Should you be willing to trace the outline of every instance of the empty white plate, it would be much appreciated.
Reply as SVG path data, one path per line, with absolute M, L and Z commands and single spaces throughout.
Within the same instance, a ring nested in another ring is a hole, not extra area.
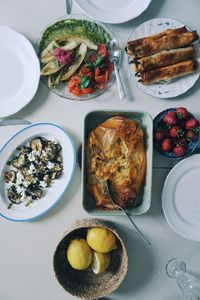
M 4 26 L 0 26 L 0 63 L 1 67 L 0 78 L 0 117 L 5 117 L 13 114 L 17 112 L 30 102 L 37 90 L 40 77 L 40 68 L 39 61 L 35 52 L 30 42 L 22 35 L 8 27 Z
M 167 221 L 174 231 L 186 238 L 195 241 L 200 241 L 200 176 L 200 155 L 197 154 L 183 160 L 172 169 L 168 175 L 165 181 L 162 194 L 162 207 Z
M 146 10 L 149 5 L 151 1 L 152 0 L 95 0 L 74 0 L 75 3 L 90 17 L 96 20 L 98 20 L 102 22 L 113 24 L 122 23 L 130 20 L 138 16 L 144 11 Z
M 0 178 L 1 182 L 0 189 L 0 215 L 5 218 L 14 221 L 30 221 L 41 216 L 56 204 L 67 188 L 72 179 L 75 167 L 76 157 L 75 147 L 71 138 L 67 131 L 55 124 L 47 123 L 37 123 L 29 126 L 16 133 L 3 147 L 0 152 Z M 16 148 L 29 142 L 34 138 L 40 136 L 50 140 L 52 139 L 58 141 L 62 147 L 63 167 L 62 176 L 55 180 L 51 187 L 48 187 L 42 198 L 38 200 L 35 200 L 31 206 L 25 206 L 24 203 L 18 204 L 14 204 L 9 210 L 8 207 L 10 201 L 7 196 L 6 186 L 4 178 L 4 175 L 7 170 L 7 163 L 16 153 Z

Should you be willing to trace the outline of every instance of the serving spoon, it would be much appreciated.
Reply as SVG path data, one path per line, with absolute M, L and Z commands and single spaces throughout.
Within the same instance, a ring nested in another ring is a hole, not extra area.
M 121 205 L 115 203 L 115 201 L 113 195 L 112 195 L 113 193 L 110 181 L 108 179 L 106 182 L 107 188 L 107 192 L 111 202 L 112 202 L 114 206 L 119 208 L 128 218 L 132 224 L 138 232 L 140 235 L 145 241 L 147 243 L 150 245 L 151 245 L 151 243 L 144 235 L 140 230 L 136 224 L 134 222 L 129 215 Z
M 107 43 L 108 48 L 111 50 L 111 54 L 110 59 L 112 63 L 113 61 L 115 74 L 116 75 L 116 79 L 118 90 L 119 95 L 120 99 L 125 99 L 126 97 L 126 95 L 124 87 L 118 70 L 118 64 L 121 54 L 121 50 L 113 40 L 112 40 Z

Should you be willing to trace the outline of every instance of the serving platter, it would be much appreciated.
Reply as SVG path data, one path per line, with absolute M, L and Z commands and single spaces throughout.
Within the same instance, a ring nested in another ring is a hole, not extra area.
M 47 42 L 44 48 L 44 42 L 47 35 L 49 31 L 53 38 L 54 39 L 63 35 L 63 33 L 56 34 L 58 24 L 62 23 L 65 28 L 72 27 L 74 26 L 75 22 L 79 22 L 81 23 L 75 26 L 75 30 L 73 27 L 71 34 L 70 32 L 64 33 L 69 36 L 80 37 L 82 38 L 88 35 L 88 39 L 95 43 L 97 45 L 104 42 L 111 56 L 113 56 L 114 50 L 111 45 L 115 44 L 117 49 L 119 47 L 119 43 L 116 37 L 109 27 L 103 24 L 99 23 L 84 15 L 80 14 L 67 16 L 63 16 L 60 18 L 49 24 L 45 28 L 42 32 L 37 42 L 37 50 L 39 58 L 40 58 L 42 50 L 47 46 Z M 110 72 L 109 79 L 105 86 L 104 90 L 99 88 L 95 89 L 93 93 L 89 94 L 85 94 L 80 96 L 76 95 L 68 91 L 68 81 L 60 81 L 58 85 L 55 87 L 50 88 L 51 91 L 60 96 L 66 99 L 73 100 L 80 100 L 78 101 L 89 100 L 95 98 L 106 92 L 106 90 L 112 86 L 115 80 L 115 76 L 114 72 Z M 49 88 L 48 84 L 48 80 L 47 76 L 41 76 L 43 83 Z M 89 50 L 87 46 L 87 52 L 85 57 L 83 61 L 77 70 L 78 71 L 88 57 Z M 121 58 L 121 52 L 119 51 L 118 67 L 120 66 Z M 98 37 L 94 36 L 97 34 L 96 30 L 99 30 Z M 49 42 L 53 41 L 49 39 Z M 77 72 L 73 73 L 77 75 Z
M 34 49 L 31 44 L 24 36 L 10 28 L 6 26 L 0 26 L 0 55 L 1 61 L 0 84 L 0 117 L 6 117 L 15 113 L 16 113 L 29 103 L 32 99 L 37 91 L 40 78 L 40 68 L 39 61 L 36 54 Z
M 35 123 L 25 128 L 18 132 L 6 142 L 0 152 L 0 176 L 1 180 L 0 193 L 1 198 L 0 203 L 0 215 L 5 218 L 12 221 L 30 221 L 42 216 L 44 214 L 57 203 L 69 185 L 72 179 L 75 167 L 76 157 L 74 144 L 68 132 L 56 124 L 48 123 Z M 62 175 L 49 187 L 42 198 L 33 202 L 30 206 L 26 206 L 22 203 L 13 205 L 9 208 L 10 201 L 7 195 L 7 186 L 4 179 L 5 173 L 8 169 L 7 162 L 11 160 L 16 154 L 16 149 L 30 141 L 39 136 L 48 139 L 57 140 L 62 147 L 63 169 Z
M 151 116 L 148 113 L 140 111 L 111 110 L 98 110 L 89 112 L 85 117 L 83 129 L 82 163 L 82 203 L 85 210 L 89 213 L 96 215 L 114 215 L 123 215 L 123 212 L 120 210 L 105 210 L 97 208 L 96 207 L 94 199 L 91 197 L 87 189 L 87 169 L 86 167 L 87 155 L 86 151 L 87 147 L 87 139 L 89 132 L 95 128 L 101 123 L 110 118 L 116 116 L 122 116 L 137 121 L 141 126 L 144 131 L 144 144 L 145 144 L 147 160 L 146 177 L 144 185 L 141 191 L 136 200 L 136 204 L 132 207 L 127 209 L 127 212 L 132 215 L 140 215 L 146 213 L 150 207 L 151 201 L 152 177 L 152 166 L 153 144 L 153 124 Z
M 110 1 L 104 0 L 84 0 L 86 1 L 78 0 L 74 0 L 74 1 L 87 15 L 96 20 L 98 20 L 102 22 L 113 24 L 117 24 L 121 23 L 126 22 L 138 16 L 147 9 L 150 4 L 151 0 L 126 0 L 122 1 L 108 0 Z
M 183 160 L 179 163 L 171 170 L 166 179 L 164 185 L 162 193 L 162 206 L 165 217 L 168 223 L 175 232 L 186 238 L 190 240 L 196 241 L 200 241 L 200 221 L 199 216 L 200 212 L 199 189 L 200 163 L 200 155 L 197 154 Z
M 191 74 L 175 79 L 168 83 L 156 83 L 149 85 L 145 85 L 139 82 L 133 71 L 130 66 L 130 71 L 132 78 L 132 80 L 136 80 L 138 87 L 145 93 L 154 97 L 161 98 L 172 98 L 182 94 L 189 90 L 195 83 L 198 80 L 200 72 L 199 69 L 195 72 Z M 143 23 L 132 32 L 128 40 L 128 41 L 145 37 L 158 33 L 170 28 L 177 28 L 185 26 L 182 22 L 169 18 L 158 18 L 152 19 L 147 21 Z M 130 59 L 127 60 L 130 62 Z

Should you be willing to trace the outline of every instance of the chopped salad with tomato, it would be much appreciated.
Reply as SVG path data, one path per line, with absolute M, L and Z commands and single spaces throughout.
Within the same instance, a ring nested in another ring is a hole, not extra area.
M 104 90 L 109 80 L 110 75 L 114 68 L 113 63 L 109 60 L 110 54 L 105 44 L 99 44 L 97 50 L 97 51 L 92 50 L 88 52 L 83 62 L 78 70 L 69 80 L 67 84 L 67 90 L 75 96 L 81 96 L 94 93 L 95 90 Z

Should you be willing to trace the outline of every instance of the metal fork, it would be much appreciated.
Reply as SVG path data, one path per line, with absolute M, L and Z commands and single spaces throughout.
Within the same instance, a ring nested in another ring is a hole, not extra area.
M 132 224 L 138 232 L 140 235 L 145 241 L 147 243 L 150 245 L 151 245 L 151 243 L 144 235 L 128 214 L 123 207 L 118 204 L 115 203 L 114 198 L 115 197 L 111 196 L 112 192 L 112 188 L 109 180 L 106 181 L 107 187 L 107 189 L 108 195 L 110 199 L 113 204 L 114 205 L 120 209 L 128 218 Z
M 10 118 L 12 119 L 6 118 L 0 118 L 0 126 L 18 125 L 26 125 L 31 124 L 31 122 L 24 119 L 16 118 Z
M 66 12 L 69 16 L 71 14 L 72 8 L 72 0 L 66 0 Z

